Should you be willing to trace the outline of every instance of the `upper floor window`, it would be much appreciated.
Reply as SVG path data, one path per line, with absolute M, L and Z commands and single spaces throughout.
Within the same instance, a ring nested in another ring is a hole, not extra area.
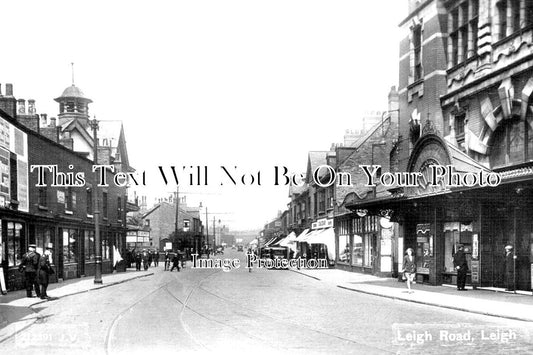
M 107 219 L 108 217 L 108 196 L 107 192 L 103 192 L 102 195 L 102 217 Z
M 422 79 L 422 64 L 421 60 L 422 46 L 422 25 L 417 25 L 413 30 L 413 44 L 414 66 L 414 80 L 416 81 Z
M 76 194 L 72 189 L 71 187 L 67 187 L 65 191 L 65 211 L 74 211 L 76 208 Z
M 465 117 L 466 117 L 465 113 L 461 113 L 461 114 L 455 116 L 454 121 L 454 128 L 456 140 L 459 147 L 464 147 L 465 139 Z
M 122 199 L 119 195 L 117 198 L 117 220 L 122 220 L 123 211 L 122 200 Z
M 533 24 L 533 1 L 529 0 L 501 0 L 497 5 L 497 15 L 498 25 L 497 29 L 499 34 L 498 39 L 502 39 L 524 28 Z
M 452 67 L 476 55 L 477 49 L 478 26 L 479 0 L 468 0 L 461 3 L 449 12 L 448 27 L 449 25 L 449 61 Z

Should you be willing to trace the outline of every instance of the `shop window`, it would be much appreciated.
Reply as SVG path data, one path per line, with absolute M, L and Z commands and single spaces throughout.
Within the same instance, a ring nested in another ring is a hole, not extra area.
M 102 260 L 108 260 L 110 259 L 109 248 L 109 237 L 107 232 L 100 232 L 101 238 L 102 256 Z
M 354 265 L 362 266 L 363 262 L 363 241 L 361 236 L 356 234 L 355 234 L 353 238 L 352 256 L 353 264 Z
M 6 234 L 7 240 L 7 252 L 8 266 L 10 267 L 19 265 L 22 260 L 22 256 L 24 253 L 23 249 L 24 237 L 24 229 L 22 224 L 15 222 L 7 222 L 6 226 L 7 228 Z
M 338 261 L 346 263 L 350 263 L 350 257 L 351 255 L 350 250 L 349 239 L 349 235 L 339 235 L 339 240 L 338 244 L 339 246 L 339 250 Z
M 76 229 L 63 229 L 62 234 L 63 232 L 63 259 L 64 263 L 76 263 L 78 260 L 78 234 Z
M 372 265 L 372 251 L 373 253 L 372 246 L 372 236 L 369 234 L 365 234 L 364 237 L 364 266 L 371 267 Z
M 95 258 L 95 238 L 94 231 L 86 230 L 84 232 L 84 248 L 85 260 L 88 261 L 93 261 Z
M 41 254 L 42 255 L 48 245 L 48 244 L 52 243 L 52 241 L 53 229 L 48 227 L 41 227 L 37 226 L 35 229 L 35 240 L 36 248 L 37 252 Z

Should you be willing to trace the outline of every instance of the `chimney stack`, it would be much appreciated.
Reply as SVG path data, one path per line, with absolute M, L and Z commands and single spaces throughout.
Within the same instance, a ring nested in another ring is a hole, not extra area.
M 17 115 L 26 115 L 26 101 L 23 99 L 18 99 L 17 102 Z
M 7 83 L 6 86 L 6 95 L 4 96 L 9 97 L 13 97 L 13 85 L 11 83 Z
M 28 102 L 28 114 L 30 115 L 34 115 L 36 114 L 35 101 L 34 99 L 29 99 Z

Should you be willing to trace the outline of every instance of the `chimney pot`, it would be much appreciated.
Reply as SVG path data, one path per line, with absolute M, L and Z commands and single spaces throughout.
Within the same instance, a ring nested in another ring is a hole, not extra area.
M 13 85 L 10 83 L 6 83 L 6 96 L 11 97 L 13 96 Z
M 0 98 L 2 96 L 1 87 L 1 83 L 0 86 Z
M 36 114 L 35 101 L 34 99 L 29 99 L 28 102 L 28 114 L 33 115 L 35 115 Z
M 42 114 L 40 115 L 41 119 L 41 126 L 45 127 L 47 123 L 47 114 Z
M 26 104 L 24 99 L 18 99 L 17 102 L 17 115 L 25 115 L 26 113 Z
M 56 119 L 55 117 L 51 117 L 50 119 L 50 123 L 49 127 L 56 127 Z

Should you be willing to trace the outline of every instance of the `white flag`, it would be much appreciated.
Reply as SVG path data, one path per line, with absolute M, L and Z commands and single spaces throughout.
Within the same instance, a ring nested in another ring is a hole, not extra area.
M 122 261 L 123 259 L 118 249 L 114 246 L 113 249 L 114 253 L 113 257 L 114 261 L 114 266 L 116 266 L 118 262 Z

